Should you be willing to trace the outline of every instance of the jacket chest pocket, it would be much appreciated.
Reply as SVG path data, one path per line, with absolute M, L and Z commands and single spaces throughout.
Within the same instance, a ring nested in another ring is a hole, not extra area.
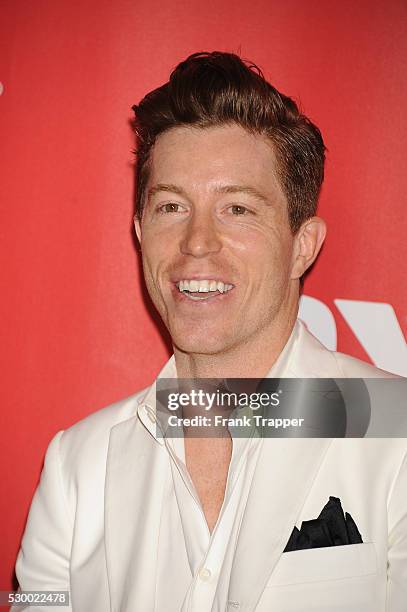
M 384 609 L 386 584 L 384 578 L 379 577 L 376 551 L 374 543 L 357 544 L 301 550 L 282 554 L 269 580 L 256 608 L 256 612 L 324 612 L 331 610 L 338 612 L 378 612 Z
M 266 587 L 305 582 L 314 582 L 350 578 L 361 576 L 366 576 L 377 573 L 377 560 L 375 546 L 372 542 L 319 548 L 308 549 L 289 552 L 282 554 L 274 570 Z

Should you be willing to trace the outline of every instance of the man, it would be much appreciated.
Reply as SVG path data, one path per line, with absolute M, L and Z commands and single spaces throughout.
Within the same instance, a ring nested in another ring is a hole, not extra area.
M 405 439 L 260 438 L 198 437 L 171 438 L 158 435 L 155 385 L 92 415 L 54 438 L 48 449 L 41 481 L 33 502 L 16 567 L 21 589 L 69 590 L 74 612 L 272 611 L 402 612 L 407 610 L 407 443 Z M 382 377 L 386 374 L 354 358 L 326 350 L 297 319 L 301 278 L 317 257 L 325 236 L 325 223 L 315 212 L 323 176 L 324 146 L 319 130 L 300 112 L 294 102 L 266 83 L 261 73 L 231 53 L 196 53 L 178 66 L 166 84 L 147 95 L 134 109 L 136 114 L 138 182 L 135 228 L 141 247 L 147 289 L 172 338 L 174 355 L 159 374 L 160 378 L 303 378 Z M 340 523 L 330 520 L 341 505 L 350 516 L 342 517 L 343 541 L 331 533 Z M 321 544 L 299 530 L 303 526 L 325 532 Z

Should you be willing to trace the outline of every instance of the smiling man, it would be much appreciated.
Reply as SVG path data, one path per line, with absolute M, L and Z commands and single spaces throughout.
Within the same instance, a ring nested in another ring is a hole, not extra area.
M 191 125 L 168 129 L 158 138 L 149 160 L 149 178 L 136 223 L 137 234 L 142 246 L 144 273 L 149 292 L 172 337 L 176 358 L 178 376 L 182 377 L 235 376 L 264 376 L 281 351 L 291 333 L 298 311 L 299 279 L 315 258 L 325 237 L 325 225 L 321 218 L 310 215 L 307 208 L 302 228 L 294 236 L 291 228 L 287 201 L 278 179 L 277 153 L 268 137 L 253 133 L 236 123 L 217 123 L 213 120 L 205 129 Z M 323 159 L 323 145 L 315 128 L 308 128 L 319 147 L 320 165 Z
M 406 612 L 407 593 L 407 443 L 404 438 L 376 439 L 233 437 L 225 424 L 219 436 L 193 436 L 187 427 L 180 438 L 160 435 L 155 384 L 90 416 L 54 438 L 48 449 L 41 481 L 33 502 L 17 564 L 17 574 L 22 590 L 70 590 L 72 611 L 181 612 L 268 611 Z M 323 174 L 325 149 L 320 132 L 298 109 L 294 102 L 266 82 L 260 71 L 231 53 L 196 53 L 180 64 L 165 85 L 149 93 L 134 110 L 136 115 L 138 188 L 135 227 L 141 246 L 144 275 L 148 291 L 171 336 L 174 354 L 159 375 L 159 379 L 234 379 L 388 377 L 385 373 L 349 356 L 326 350 L 297 319 L 301 279 L 318 255 L 326 234 L 325 222 L 315 214 Z M 193 416 L 188 407 L 182 415 Z

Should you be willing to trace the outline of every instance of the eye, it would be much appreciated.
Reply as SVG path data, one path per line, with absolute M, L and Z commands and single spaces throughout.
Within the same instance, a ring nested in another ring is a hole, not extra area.
M 230 208 L 231 211 L 233 215 L 238 216 L 240 215 L 241 216 L 251 212 L 250 210 L 249 210 L 245 207 L 241 205 L 232 205 Z
M 158 211 L 163 214 L 181 212 L 182 207 L 178 204 L 177 203 L 169 202 L 159 206 Z

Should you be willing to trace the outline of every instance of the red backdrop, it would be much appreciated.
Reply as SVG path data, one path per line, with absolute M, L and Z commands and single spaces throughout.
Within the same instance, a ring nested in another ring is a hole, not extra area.
M 14 562 L 30 502 L 39 474 L 45 449 L 52 435 L 85 415 L 150 383 L 169 354 L 141 289 L 139 265 L 131 231 L 133 184 L 131 150 L 134 144 L 129 124 L 131 105 L 168 78 L 169 71 L 188 54 L 200 50 L 236 51 L 259 64 L 273 84 L 300 101 L 305 111 L 322 129 L 329 152 L 320 212 L 328 221 L 329 233 L 320 261 L 307 279 L 304 316 L 326 342 L 346 352 L 401 373 L 406 373 L 407 294 L 404 288 L 407 174 L 405 170 L 407 71 L 406 3 L 402 0 L 302 0 L 211 0 L 204 2 L 193 0 L 3 0 L 1 4 L 0 70 L 1 172 L 1 249 L 2 399 L 1 408 L 0 589 L 10 589 Z

